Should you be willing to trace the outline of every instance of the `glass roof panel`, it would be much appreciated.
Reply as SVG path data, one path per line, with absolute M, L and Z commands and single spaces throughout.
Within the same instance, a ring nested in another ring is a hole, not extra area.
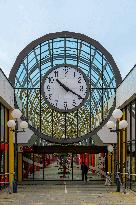
M 14 85 L 17 104 L 22 111 L 24 116 L 28 119 L 29 124 L 39 131 L 40 138 L 44 137 L 45 140 L 48 135 L 48 139 L 55 140 L 74 139 L 82 137 L 92 133 L 95 128 L 100 126 L 102 122 L 109 117 L 110 110 L 113 109 L 113 105 L 115 98 L 115 91 L 119 82 L 118 77 L 120 74 L 116 65 L 110 54 L 96 41 L 85 37 L 84 35 L 67 32 L 62 32 L 62 34 L 50 35 L 41 38 L 33 42 L 29 45 L 27 47 L 28 52 L 25 51 L 22 56 L 19 56 L 12 72 L 10 78 Z M 67 113 L 59 112 L 49 106 L 45 101 L 42 95 L 41 88 L 42 90 L 42 84 L 44 77 L 50 69 L 54 69 L 54 66 L 59 66 L 63 64 L 69 64 L 78 68 L 85 74 L 89 82 L 89 95 L 83 105 L 73 112 Z

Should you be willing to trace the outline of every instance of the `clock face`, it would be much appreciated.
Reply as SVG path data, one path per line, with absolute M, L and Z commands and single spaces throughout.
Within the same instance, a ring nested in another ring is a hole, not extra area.
M 44 75 L 42 86 L 42 93 L 47 103 L 53 108 L 59 111 L 63 112 L 67 112 L 72 111 L 79 108 L 85 102 L 88 97 L 89 93 L 89 83 L 87 78 L 83 72 L 80 69 L 70 65 L 60 65 L 49 70 L 45 76 Z

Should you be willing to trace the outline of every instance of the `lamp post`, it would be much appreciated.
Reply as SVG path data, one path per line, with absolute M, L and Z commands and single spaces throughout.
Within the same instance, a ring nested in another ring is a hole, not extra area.
M 125 131 L 126 127 L 127 129 L 128 124 L 126 120 L 122 120 L 120 121 L 121 118 L 123 114 L 121 110 L 119 109 L 115 109 L 112 114 L 112 115 L 114 118 L 115 120 L 116 118 L 116 127 L 113 121 L 109 121 L 107 122 L 107 126 L 111 133 L 112 132 L 116 132 L 117 134 L 117 149 L 116 164 L 116 178 L 117 188 L 117 192 L 120 192 L 120 184 L 119 169 L 119 132 Z M 117 127 L 116 128 L 116 129 L 113 128 Z
M 111 175 L 112 173 L 112 158 L 113 150 L 113 146 L 111 145 L 108 146 L 108 151 L 110 152 L 111 158 Z
M 15 109 L 11 112 L 11 116 L 12 116 L 14 120 L 9 120 L 7 123 L 8 127 L 12 129 L 10 130 L 15 133 L 15 145 L 14 149 L 15 147 L 14 152 L 14 173 L 15 171 L 14 178 L 13 189 L 13 193 L 17 193 L 17 178 L 18 168 L 17 164 L 18 166 L 17 159 L 18 152 L 17 141 L 17 134 L 20 132 L 25 132 L 25 129 L 28 128 L 28 123 L 25 121 L 21 121 L 20 124 L 20 128 L 23 130 L 18 130 L 18 118 L 19 120 L 22 115 L 21 111 L 19 109 Z
M 111 176 L 110 174 L 111 179 L 113 179 L 112 170 L 112 164 L 113 162 L 112 161 L 113 157 L 112 159 L 114 147 L 113 145 L 108 145 L 108 152 L 110 152 L 111 162 L 110 161 L 111 165 Z

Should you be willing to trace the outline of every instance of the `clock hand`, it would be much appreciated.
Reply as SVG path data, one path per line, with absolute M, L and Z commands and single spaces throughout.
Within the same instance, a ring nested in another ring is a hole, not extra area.
M 81 97 L 81 96 L 70 89 L 68 88 L 70 92 L 71 92 L 76 95 L 81 99 L 85 99 Z
M 66 86 L 57 79 L 56 80 L 60 85 L 61 86 L 68 92 L 69 90 Z
M 68 92 L 69 91 L 76 95 L 81 99 L 85 99 L 83 98 L 78 94 L 76 93 L 72 90 L 66 86 L 57 79 L 55 80 Z

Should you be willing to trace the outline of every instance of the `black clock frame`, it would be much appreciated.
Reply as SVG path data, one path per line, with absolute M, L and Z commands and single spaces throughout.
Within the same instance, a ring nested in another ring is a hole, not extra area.
M 79 68 L 76 67 L 76 66 L 69 64 L 61 64 L 56 66 L 55 66 L 49 70 L 47 72 L 43 78 L 42 81 L 42 86 L 41 84 L 42 92 L 41 90 L 42 94 L 42 95 L 46 103 L 53 109 L 59 112 L 64 112 L 62 113 L 66 112 L 66 113 L 75 111 L 76 110 L 82 106 L 88 98 L 89 94 L 89 81 L 87 77 L 83 71 Z M 60 67 L 68 67 L 73 68 L 81 73 L 86 83 L 87 87 L 86 95 L 82 101 L 79 105 L 74 107 L 75 108 L 64 110 L 65 109 L 60 109 L 54 106 L 46 99 L 44 91 L 44 86 L 45 80 L 50 73 L 54 70 L 58 68 L 62 68 Z

